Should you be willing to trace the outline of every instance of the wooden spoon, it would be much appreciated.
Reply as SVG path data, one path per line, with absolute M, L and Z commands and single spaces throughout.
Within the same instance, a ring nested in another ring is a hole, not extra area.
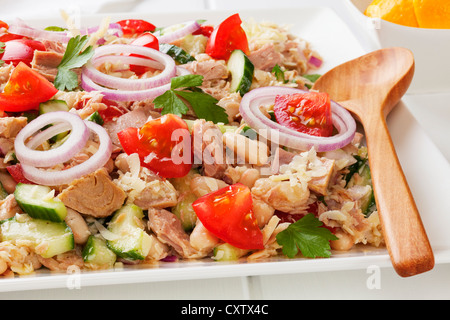
M 386 244 L 394 268 L 400 276 L 407 277 L 431 270 L 434 266 L 434 255 L 420 217 L 419 213 L 400 164 L 387 127 L 386 118 L 389 112 L 395 107 L 407 90 L 413 78 L 415 65 L 413 54 L 409 50 L 402 48 L 389 48 L 378 50 L 338 66 L 320 77 L 312 88 L 316 90 L 329 93 L 331 99 L 337 102 L 350 111 L 363 126 L 367 143 L 374 193 Z

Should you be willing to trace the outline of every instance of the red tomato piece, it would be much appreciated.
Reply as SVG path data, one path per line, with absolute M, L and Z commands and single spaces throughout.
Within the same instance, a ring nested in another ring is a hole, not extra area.
M 178 116 L 172 114 L 168 114 L 159 118 L 148 121 L 142 128 L 128 128 L 118 133 L 119 140 L 125 152 L 129 155 L 134 153 L 138 154 L 141 161 L 141 165 L 151 170 L 160 176 L 166 178 L 185 177 L 191 169 L 193 161 L 191 148 L 190 135 L 187 124 Z M 189 155 L 184 153 L 189 151 Z M 173 132 L 176 136 L 172 137 Z
M 153 32 L 156 28 L 154 25 L 147 21 L 138 19 L 127 19 L 125 20 L 121 20 L 117 22 L 121 27 L 123 32 L 124 36 L 129 37 L 146 32 Z
M 8 29 L 9 27 L 9 25 L 5 22 L 1 20 L 0 21 L 0 28 L 3 28 Z
M 214 30 L 214 27 L 210 25 L 201 25 L 199 29 L 193 32 L 193 35 L 202 35 L 209 38 Z
M 3 93 L 0 93 L 0 110 L 12 112 L 19 112 L 38 109 L 40 103 L 47 101 L 53 97 L 58 91 L 51 82 L 22 62 L 21 61 L 13 71 L 8 82 L 5 86 Z
M 155 50 L 159 50 L 159 43 L 158 39 L 152 34 L 147 32 L 142 34 L 137 38 L 130 43 L 132 45 L 140 46 L 154 49 Z M 134 65 L 130 65 L 130 70 L 134 72 L 138 76 L 143 74 L 149 70 L 149 68 L 144 66 Z M 139 55 L 135 55 L 133 53 L 131 56 L 137 57 L 148 58 L 147 57 Z
M 34 53 L 35 50 L 42 51 L 47 51 L 43 43 L 39 41 L 27 39 L 15 39 L 6 42 L 5 45 L 3 54 L 0 58 L 2 60 L 6 63 L 13 63 L 14 67 L 21 61 L 30 66 L 33 59 Z
M 20 164 L 16 164 L 16 165 L 7 166 L 6 168 L 8 172 L 14 180 L 15 182 L 19 183 L 30 184 L 34 184 L 34 183 L 25 178 L 22 168 Z
M 278 123 L 294 130 L 314 136 L 327 137 L 331 136 L 333 133 L 333 126 L 330 99 L 328 93 L 310 92 L 303 93 L 288 95 L 277 96 L 275 99 L 274 111 L 275 117 Z
M 222 240 L 238 248 L 251 250 L 264 248 L 263 241 L 263 235 L 253 214 L 252 209 L 252 197 L 250 189 L 245 185 L 237 183 L 208 194 L 197 199 L 192 205 L 198 218 L 207 230 Z
M 28 39 L 27 37 L 15 34 L 10 33 L 6 33 L 0 36 L 0 42 L 6 43 L 7 42 L 12 40 L 23 39 Z
M 205 51 L 208 55 L 215 59 L 219 59 L 228 60 L 232 52 L 237 49 L 242 50 L 245 54 L 249 54 L 248 40 L 245 32 L 241 26 L 242 22 L 240 18 L 239 14 L 234 14 L 215 27 L 210 37 L 209 37 Z

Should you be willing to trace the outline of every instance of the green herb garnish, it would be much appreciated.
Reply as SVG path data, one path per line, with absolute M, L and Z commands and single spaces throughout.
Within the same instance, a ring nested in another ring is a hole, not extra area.
M 189 110 L 189 108 L 182 99 L 186 100 L 199 118 L 216 123 L 228 124 L 228 117 L 224 109 L 217 105 L 218 100 L 202 91 L 199 87 L 203 84 L 203 76 L 199 75 L 187 75 L 176 77 L 171 79 L 171 89 L 154 99 L 153 103 L 154 103 L 156 109 L 162 109 L 161 114 L 174 114 L 180 116 L 185 115 Z M 183 89 L 182 91 L 176 89 Z
M 289 81 L 285 79 L 285 75 L 284 70 L 282 70 L 280 66 L 278 64 L 273 67 L 272 72 L 275 76 L 277 80 L 281 82 L 286 83 Z
M 65 53 L 61 62 L 58 66 L 58 72 L 54 83 L 56 88 L 61 91 L 67 90 L 71 91 L 78 87 L 78 75 L 71 69 L 79 68 L 89 61 L 89 60 L 94 54 L 93 46 L 89 46 L 84 49 L 88 41 L 88 36 L 86 35 L 84 36 L 77 36 L 70 39 L 67 46 Z
M 307 214 L 306 216 L 288 226 L 288 228 L 277 234 L 276 239 L 278 244 L 282 245 L 282 249 L 283 253 L 290 258 L 294 258 L 298 254 L 299 250 L 306 257 L 312 258 L 321 257 L 327 258 L 331 256 L 330 240 L 337 240 L 339 239 L 326 228 L 322 227 L 323 223 L 313 214 Z

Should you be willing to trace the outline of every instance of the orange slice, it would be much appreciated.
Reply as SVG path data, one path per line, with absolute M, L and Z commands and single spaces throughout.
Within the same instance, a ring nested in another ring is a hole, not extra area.
M 398 24 L 406 26 L 415 27 L 420 27 L 416 18 L 414 5 L 413 0 L 374 0 L 365 11 L 365 15 L 372 18 L 380 18 L 387 21 Z M 428 0 L 432 2 L 436 0 Z
M 415 14 L 417 18 L 418 23 L 420 28 L 450 29 L 450 0 L 413 0 L 414 4 Z

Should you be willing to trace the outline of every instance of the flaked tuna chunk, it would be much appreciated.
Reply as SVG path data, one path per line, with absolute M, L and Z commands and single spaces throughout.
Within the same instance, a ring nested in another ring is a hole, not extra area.
M 11 138 L 15 138 L 21 129 L 22 130 L 27 124 L 27 118 L 25 117 L 3 117 L 1 118 L 0 119 L 0 137 L 8 139 Z
M 159 210 L 155 209 L 148 210 L 148 225 L 149 229 L 154 232 L 160 241 L 172 247 L 178 254 L 184 258 L 198 258 L 200 254 L 198 251 L 191 246 L 189 235 L 184 231 L 180 220 L 171 212 L 163 209 Z
M 197 60 L 182 66 L 193 74 L 202 75 L 204 81 L 210 80 L 227 79 L 228 77 L 228 69 L 226 65 L 224 60 L 215 60 L 206 55 L 200 55 L 196 57 Z
M 36 71 L 42 75 L 47 79 L 52 82 L 55 80 L 58 70 L 57 68 L 63 58 L 63 54 L 52 51 L 39 51 L 35 50 L 33 58 L 31 65 L 32 69 Z
M 114 184 L 107 171 L 104 167 L 94 172 L 79 179 L 75 180 L 65 189 L 57 197 L 68 207 L 83 214 L 98 218 L 108 217 L 122 206 L 126 197 L 125 192 Z
M 271 71 L 275 65 L 280 64 L 283 58 L 282 54 L 278 52 L 275 48 L 273 44 L 266 44 L 260 48 L 250 53 L 249 58 L 254 65 L 255 69 L 259 69 L 265 71 Z
M 4 199 L 0 201 L 0 221 L 14 217 L 16 214 L 20 214 L 23 213 L 16 201 L 14 196 L 15 195 L 11 194 Z
M 335 160 L 325 159 L 327 158 L 322 158 L 319 160 L 323 163 L 323 167 L 326 169 L 324 174 L 319 176 L 312 177 L 308 184 L 309 189 L 321 195 L 327 195 L 328 193 L 328 187 L 330 180 L 333 175 L 335 166 Z
M 192 129 L 192 133 L 194 141 L 193 151 L 194 149 L 194 160 L 196 164 L 201 163 L 203 167 L 205 176 L 212 177 L 218 179 L 222 178 L 227 168 L 226 153 L 222 141 L 222 133 L 218 127 L 211 122 L 206 122 L 205 120 L 199 119 L 194 122 Z

